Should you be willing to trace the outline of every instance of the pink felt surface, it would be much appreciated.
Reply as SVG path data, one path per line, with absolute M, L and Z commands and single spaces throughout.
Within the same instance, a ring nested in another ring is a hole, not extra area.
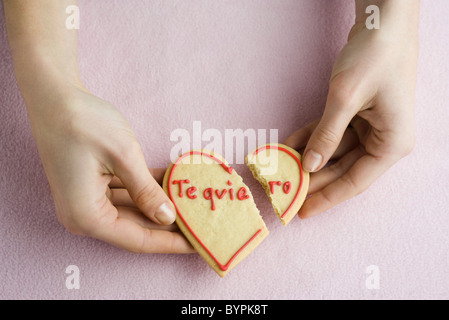
M 139 255 L 128 253 L 96 240 L 71 235 L 56 220 L 50 190 L 29 127 L 25 107 L 14 78 L 12 62 L 7 43 L 2 8 L 0 22 L 0 298 L 25 299 L 29 298 L 46 299 L 130 298 L 147 299 L 388 299 L 449 298 L 449 75 L 449 31 L 447 24 L 449 5 L 446 0 L 423 0 L 422 4 L 420 37 L 421 41 L 417 94 L 416 125 L 417 144 L 413 153 L 398 163 L 372 185 L 369 190 L 315 218 L 303 221 L 296 219 L 286 228 L 277 220 L 261 188 L 244 166 L 235 166 L 250 187 L 271 234 L 259 247 L 224 279 L 220 279 L 198 255 Z M 192 131 L 193 121 L 200 120 L 204 129 L 278 129 L 281 141 L 296 129 L 319 116 L 326 100 L 328 78 L 336 55 L 343 44 L 354 17 L 352 1 L 273 0 L 267 1 L 246 0 L 206 1 L 80 0 L 81 28 L 79 32 L 80 62 L 84 81 L 90 90 L 118 107 L 131 123 L 141 143 L 149 165 L 155 167 L 168 166 L 171 147 L 170 134 L 176 127 Z M 76 264 L 80 270 L 80 290 L 67 290 L 65 268 Z M 379 266 L 380 286 L 378 290 L 370 290 L 364 285 L 368 275 L 365 271 L 369 265 Z

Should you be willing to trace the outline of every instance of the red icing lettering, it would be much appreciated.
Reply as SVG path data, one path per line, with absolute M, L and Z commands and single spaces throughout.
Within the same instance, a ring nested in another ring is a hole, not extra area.
M 281 181 L 269 181 L 270 189 L 271 194 L 274 194 L 274 186 L 276 185 L 280 186 L 282 184 Z
M 175 180 L 171 183 L 175 184 L 179 184 L 179 197 L 181 198 L 183 197 L 182 184 L 185 183 L 189 183 L 191 182 L 187 179 L 183 180 Z
M 229 196 L 230 200 L 234 200 L 235 197 L 233 188 L 225 189 L 214 189 L 211 187 L 205 189 L 203 193 L 204 199 L 211 201 L 211 209 L 214 210 L 216 209 L 214 196 L 220 200 L 224 198 L 229 190 Z M 189 179 L 184 179 L 182 180 L 176 180 L 172 181 L 172 185 L 179 185 L 179 190 L 178 194 L 181 199 L 184 195 L 183 185 L 191 183 Z M 191 186 L 186 189 L 186 194 L 189 199 L 195 199 L 199 196 L 195 193 L 199 190 L 195 186 Z M 245 200 L 249 198 L 248 191 L 245 187 L 241 187 L 237 193 L 237 198 L 240 200 Z M 270 182 L 270 187 L 273 193 L 274 191 L 273 184 L 281 185 L 281 182 L 276 181 L 274 182 Z M 284 187 L 284 192 L 286 189 L 288 193 L 290 189 L 290 185 Z M 232 182 L 228 179 L 227 184 L 232 187 Z
M 204 190 L 203 195 L 206 200 L 210 200 L 211 202 L 211 210 L 214 211 L 216 210 L 214 200 L 213 198 L 214 192 L 213 188 L 208 188 Z
M 187 189 L 187 197 L 190 199 L 196 199 L 197 197 L 198 196 L 194 194 L 197 190 L 197 188 L 193 186 Z
M 291 183 L 292 182 L 288 181 L 284 183 L 283 188 L 284 193 L 287 194 L 291 191 Z
M 230 199 L 230 200 L 234 200 L 234 190 L 235 189 L 231 188 L 229 189 Z
M 292 182 L 288 181 L 283 184 L 282 189 L 285 194 L 288 194 L 291 190 L 291 183 Z M 271 194 L 274 194 L 274 186 L 276 185 L 281 186 L 282 184 L 282 182 L 280 181 L 269 181 L 270 189 Z
M 289 207 L 285 211 L 281 217 L 282 218 L 287 215 L 287 214 L 292 207 L 292 206 L 294 202 L 300 195 L 301 190 L 303 185 L 303 176 L 304 178 L 302 165 L 301 163 L 297 156 L 287 149 L 279 146 L 270 145 L 266 145 L 261 147 L 254 152 L 253 156 L 257 155 L 260 152 L 266 150 L 273 149 L 281 151 L 287 154 L 295 160 L 298 166 L 300 173 L 300 183 L 298 189 L 294 198 L 292 202 Z
M 227 191 L 226 189 L 223 189 L 220 195 L 218 188 L 217 190 L 216 188 L 215 192 L 219 200 L 220 199 L 221 199 L 226 195 Z
M 240 200 L 244 200 L 249 198 L 249 194 L 248 196 L 247 191 L 245 187 L 241 187 L 238 192 L 237 194 L 237 198 Z
M 201 240 L 191 227 L 188 222 L 183 215 L 183 213 L 179 210 L 172 192 L 171 185 L 173 174 L 177 167 L 185 157 L 192 155 L 201 155 L 207 156 L 211 158 L 221 166 L 224 170 L 230 174 L 232 174 L 232 167 L 229 167 L 220 160 L 212 155 L 198 151 L 190 151 L 190 152 L 183 154 L 176 162 L 173 166 L 170 173 L 168 181 L 168 190 L 169 196 L 173 203 L 180 218 L 195 238 L 217 264 L 221 270 L 226 271 L 234 260 L 246 246 L 250 244 L 262 231 L 262 228 L 257 231 L 242 247 L 238 249 L 230 259 L 230 260 L 225 263 L 220 263 L 218 260 L 209 249 Z M 234 198 L 234 190 L 229 188 L 230 199 L 233 200 Z M 208 194 L 210 195 L 212 200 L 213 194 L 211 189 Z

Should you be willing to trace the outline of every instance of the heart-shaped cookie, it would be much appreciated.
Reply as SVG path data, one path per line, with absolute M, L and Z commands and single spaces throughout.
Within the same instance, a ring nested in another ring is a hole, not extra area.
M 176 222 L 183 233 L 193 246 L 207 262 L 221 277 L 225 275 L 262 242 L 269 232 L 259 213 L 249 189 L 243 182 L 242 178 L 232 169 L 220 155 L 203 150 L 193 150 L 182 155 L 168 168 L 164 177 L 163 187 L 176 208 L 177 214 Z
M 258 148 L 246 157 L 246 163 L 253 175 L 261 184 L 264 188 L 270 200 L 277 215 L 285 227 L 297 213 L 302 205 L 306 197 L 309 183 L 309 173 L 302 169 L 301 160 L 301 155 L 293 149 L 285 145 L 279 144 L 268 144 Z

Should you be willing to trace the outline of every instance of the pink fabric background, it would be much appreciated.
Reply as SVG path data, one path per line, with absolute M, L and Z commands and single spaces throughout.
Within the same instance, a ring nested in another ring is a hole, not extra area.
M 104 299 L 109 298 L 186 299 L 392 299 L 449 298 L 449 60 L 447 54 L 449 47 L 449 3 L 445 0 L 423 0 L 421 16 L 421 50 L 418 79 L 416 118 L 417 145 L 412 155 L 402 160 L 373 184 L 369 190 L 315 218 L 303 221 L 296 219 L 285 229 L 277 220 L 263 192 L 244 166 L 235 166 L 252 190 L 271 234 L 251 255 L 222 280 L 196 255 L 139 255 L 126 252 L 96 240 L 72 235 L 57 222 L 50 191 L 30 130 L 24 104 L 14 78 L 12 62 L 7 43 L 2 8 L 0 22 L 0 299 Z M 326 100 L 327 84 L 334 59 L 344 43 L 354 17 L 353 1 L 279 0 L 266 1 L 246 0 L 206 1 L 80 0 L 81 28 L 79 32 L 80 62 L 84 81 L 90 90 L 118 107 L 129 120 L 141 143 L 149 165 L 155 167 L 168 166 L 171 146 L 170 132 L 178 127 L 192 130 L 192 121 L 201 120 L 203 128 L 230 129 L 278 129 L 281 141 L 296 129 L 319 116 Z M 68 290 L 65 286 L 65 267 L 77 264 L 81 273 L 80 290 Z M 367 290 L 365 268 L 376 264 L 380 271 L 380 289 Z

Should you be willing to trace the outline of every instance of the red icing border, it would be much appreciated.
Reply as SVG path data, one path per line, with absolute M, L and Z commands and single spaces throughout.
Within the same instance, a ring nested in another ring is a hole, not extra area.
M 303 182 L 303 171 L 301 163 L 299 159 L 290 151 L 282 147 L 273 145 L 265 145 L 267 146 L 263 146 L 256 150 L 253 154 L 253 156 L 258 154 L 260 151 L 268 149 L 275 149 L 283 151 L 291 156 L 297 163 L 299 167 L 300 171 L 300 183 L 298 187 L 298 190 L 295 196 L 290 205 L 287 209 L 282 215 L 281 218 L 283 218 L 288 212 L 291 208 L 294 202 L 295 202 L 299 195 L 302 188 Z
M 199 151 L 191 151 L 184 154 L 179 157 L 179 158 L 174 164 L 170 172 L 167 185 L 168 189 L 169 196 L 175 207 L 178 215 L 191 233 L 200 244 L 212 258 L 217 264 L 222 271 L 226 271 L 229 267 L 232 262 L 243 249 L 252 241 L 259 235 L 263 228 L 259 229 L 239 250 L 235 253 L 225 265 L 221 264 L 217 259 L 211 252 L 203 243 L 193 231 L 180 212 L 176 204 L 172 195 L 171 189 L 171 185 L 172 177 L 174 170 L 183 158 L 191 155 L 195 155 L 207 156 L 211 158 L 215 161 L 220 165 L 230 174 L 232 174 L 233 167 L 228 166 L 219 159 L 210 154 Z

